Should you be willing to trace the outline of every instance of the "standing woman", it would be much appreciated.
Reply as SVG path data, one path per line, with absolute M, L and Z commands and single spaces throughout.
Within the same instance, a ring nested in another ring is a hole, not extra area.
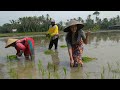
M 11 38 L 7 40 L 5 48 L 7 48 L 11 46 L 15 48 L 17 52 L 16 55 L 17 56 L 19 57 L 23 55 L 22 54 L 23 52 L 26 59 L 29 59 L 29 57 L 32 59 L 34 59 L 34 42 L 33 38 L 27 37 L 26 37 L 22 39 L 13 39 Z
M 68 51 L 70 59 L 70 66 L 73 67 L 77 67 L 79 63 L 82 67 L 83 65 L 82 59 L 83 47 L 83 43 L 86 44 L 88 43 L 88 37 L 90 34 L 90 32 L 87 32 L 85 35 L 85 33 L 82 29 L 84 26 L 82 23 L 75 20 L 71 20 L 68 24 L 64 30 L 64 32 L 68 32 L 66 36 L 66 42 L 68 47 Z

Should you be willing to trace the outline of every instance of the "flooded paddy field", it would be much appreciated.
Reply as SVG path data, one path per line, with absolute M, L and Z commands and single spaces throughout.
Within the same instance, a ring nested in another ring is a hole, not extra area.
M 120 33 L 119 31 L 113 32 L 105 32 L 93 33 L 90 35 L 89 42 L 87 45 L 84 45 L 84 49 L 83 56 L 87 56 L 95 58 L 97 58 L 98 59 L 85 63 L 84 63 L 83 67 L 73 68 L 70 67 L 69 62 L 69 57 L 67 49 L 67 47 L 62 48 L 61 46 L 63 45 L 64 47 L 66 44 L 65 39 L 65 35 L 60 36 L 58 43 L 58 52 L 54 51 L 54 46 L 52 49 L 54 53 L 50 55 L 46 55 L 44 52 L 48 49 L 49 41 L 44 35 L 42 36 L 33 36 L 33 37 L 35 41 L 35 61 L 25 60 L 23 55 L 19 60 L 11 60 L 7 59 L 7 55 L 12 55 L 16 54 L 16 50 L 12 47 L 8 48 L 4 48 L 5 46 L 5 38 L 4 37 L 0 38 L 0 51 L 1 49 L 0 56 L 0 79 L 107 79 L 111 78 L 110 79 L 116 78 L 114 79 L 120 78 Z

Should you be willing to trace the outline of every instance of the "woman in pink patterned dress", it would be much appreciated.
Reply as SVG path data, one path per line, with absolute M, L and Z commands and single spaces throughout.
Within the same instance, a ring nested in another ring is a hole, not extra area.
M 22 39 L 8 39 L 6 44 L 5 48 L 7 48 L 11 46 L 15 47 L 16 51 L 17 51 L 16 55 L 20 57 L 22 54 L 23 52 L 26 59 L 29 59 L 30 56 L 32 60 L 34 57 L 34 42 L 33 38 L 27 37 L 26 37 Z

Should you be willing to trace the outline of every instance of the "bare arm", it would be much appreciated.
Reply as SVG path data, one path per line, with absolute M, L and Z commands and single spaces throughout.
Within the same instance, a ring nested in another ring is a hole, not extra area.
M 68 48 L 69 58 L 70 56 L 70 61 L 74 60 L 73 59 L 72 54 L 72 48 Z
M 83 40 L 84 44 L 88 44 L 88 38 L 90 34 L 90 31 L 87 31 L 86 36 L 85 40 L 84 38 Z
M 74 61 L 72 55 L 72 48 L 69 38 L 68 39 L 66 35 L 66 42 L 68 47 L 68 51 L 71 64 L 72 63 L 73 65 Z

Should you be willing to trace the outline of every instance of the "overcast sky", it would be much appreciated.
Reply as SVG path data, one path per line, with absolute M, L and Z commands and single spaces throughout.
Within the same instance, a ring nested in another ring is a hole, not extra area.
M 16 20 L 20 17 L 29 16 L 39 16 L 49 14 L 50 16 L 51 17 L 55 19 L 57 23 L 58 22 L 62 20 L 63 21 L 67 21 L 67 19 L 75 18 L 80 17 L 84 20 L 86 19 L 88 15 L 92 15 L 92 18 L 96 18 L 95 17 L 93 14 L 94 11 L 0 11 L 0 25 L 3 25 L 5 23 L 9 23 L 9 20 Z M 99 17 L 102 19 L 104 18 L 108 18 L 108 19 L 113 17 L 117 17 L 115 16 L 120 15 L 120 11 L 99 11 L 100 13 Z

